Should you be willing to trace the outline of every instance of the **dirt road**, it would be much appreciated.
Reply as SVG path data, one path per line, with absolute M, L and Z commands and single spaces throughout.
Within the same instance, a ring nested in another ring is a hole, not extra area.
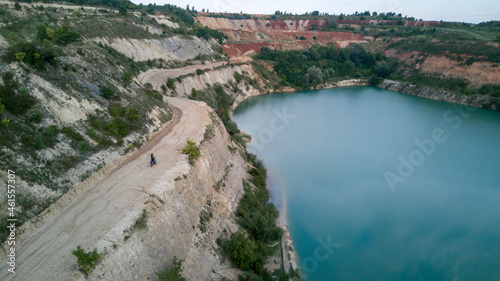
M 158 90 L 161 85 L 166 83 L 168 78 L 174 78 L 183 75 L 193 73 L 198 69 L 204 70 L 209 69 L 223 65 L 228 62 L 224 61 L 219 61 L 200 65 L 192 65 L 181 68 L 173 69 L 155 69 L 149 70 L 138 75 L 138 80 L 143 84 L 149 83 L 152 85 L 153 89 Z
M 5 254 L 1 256 L 0 280 L 81 280 L 83 275 L 76 270 L 76 258 L 70 253 L 79 245 L 85 249 L 97 248 L 98 252 L 124 241 L 124 231 L 135 223 L 151 194 L 161 193 L 160 179 L 166 180 L 165 173 L 172 173 L 172 182 L 179 173 L 171 172 L 180 166 L 188 167 L 186 156 L 181 151 L 188 137 L 199 143 L 203 138 L 206 124 L 210 124 L 209 107 L 202 103 L 176 98 L 167 98 L 175 114 L 174 121 L 155 138 L 104 177 L 89 185 L 68 203 L 63 203 L 60 210 L 53 210 L 58 213 L 50 217 L 39 227 L 26 232 L 16 243 L 16 274 L 7 273 Z M 148 166 L 151 151 L 155 154 L 158 164 L 153 167 Z

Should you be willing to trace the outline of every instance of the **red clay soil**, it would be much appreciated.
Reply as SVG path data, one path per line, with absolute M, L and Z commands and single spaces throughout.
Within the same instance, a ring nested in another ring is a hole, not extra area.
M 228 42 L 267 42 L 271 41 L 294 40 L 298 40 L 302 36 L 309 40 L 314 40 L 314 36 L 317 40 L 340 41 L 346 40 L 353 41 L 365 41 L 361 34 L 346 32 L 337 32 L 315 31 L 264 31 L 266 32 L 258 31 L 254 31 L 242 30 L 238 31 L 228 30 L 222 30 L 228 37 Z
M 254 43 L 245 43 L 227 44 L 223 44 L 223 52 L 231 58 L 239 57 L 250 56 L 260 53 L 262 47 L 267 46 L 272 49 L 279 50 L 300 50 L 312 47 L 314 45 L 328 45 L 333 43 L 338 49 L 344 47 L 350 43 L 354 43 L 356 41 L 349 42 L 343 41 L 335 42 L 314 40 L 316 41 L 300 40 L 296 41 L 284 42 L 272 42 L 266 43 L 262 42 Z
M 263 46 L 268 46 L 271 44 L 269 43 L 242 43 L 240 44 L 223 44 L 223 52 L 229 56 L 230 57 L 235 57 L 245 55 L 250 55 L 254 52 L 258 54 Z

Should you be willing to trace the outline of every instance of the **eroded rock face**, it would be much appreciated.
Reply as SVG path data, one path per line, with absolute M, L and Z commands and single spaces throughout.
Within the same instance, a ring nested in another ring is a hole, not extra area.
M 197 37 L 188 38 L 177 36 L 159 40 L 157 39 L 141 39 L 119 38 L 110 39 L 102 38 L 95 38 L 93 40 L 110 46 L 124 55 L 137 61 L 144 61 L 156 59 L 163 59 L 167 61 L 175 60 L 182 61 L 192 59 L 199 55 L 211 55 L 213 52 L 212 47 L 210 43 Z
M 379 87 L 390 90 L 404 93 L 422 97 L 454 103 L 486 108 L 496 110 L 500 109 L 496 104 L 491 102 L 491 97 L 487 96 L 479 95 L 473 95 L 469 96 L 455 93 L 443 90 L 439 90 L 426 87 L 422 87 L 418 86 L 390 80 L 386 80 L 380 84 Z

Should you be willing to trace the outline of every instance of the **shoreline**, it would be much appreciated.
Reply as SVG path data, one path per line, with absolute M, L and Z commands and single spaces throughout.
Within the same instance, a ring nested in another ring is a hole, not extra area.
M 298 90 L 290 87 L 286 87 L 280 90 L 273 91 L 269 93 L 293 93 L 305 90 L 318 90 L 341 87 L 360 86 L 371 86 L 382 89 L 409 95 L 456 104 L 464 105 L 493 110 L 500 111 L 500 106 L 498 105 L 491 104 L 491 97 L 487 96 L 470 96 L 424 86 L 419 86 L 399 81 L 386 79 L 376 86 L 370 85 L 367 78 L 359 78 L 355 79 L 347 79 L 332 83 L 328 83 L 321 85 L 317 88 L 313 88 Z

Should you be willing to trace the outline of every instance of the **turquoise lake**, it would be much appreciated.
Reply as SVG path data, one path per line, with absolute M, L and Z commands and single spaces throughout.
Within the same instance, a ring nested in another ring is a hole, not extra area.
M 235 111 L 233 119 L 241 130 L 253 136 L 247 148 L 262 159 L 268 169 L 268 180 L 272 201 L 286 216 L 301 272 L 306 280 L 500 280 L 500 112 L 431 100 L 371 87 L 349 87 L 285 94 L 275 94 L 252 97 L 241 103 Z

